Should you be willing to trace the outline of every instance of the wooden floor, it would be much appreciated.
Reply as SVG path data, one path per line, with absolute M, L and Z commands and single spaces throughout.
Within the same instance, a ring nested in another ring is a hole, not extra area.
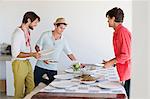
M 0 92 L 0 99 L 15 99 L 12 97 L 8 96 L 7 97 L 5 92 Z

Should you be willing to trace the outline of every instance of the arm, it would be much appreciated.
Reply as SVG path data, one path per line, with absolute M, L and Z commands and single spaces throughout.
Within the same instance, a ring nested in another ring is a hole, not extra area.
M 44 38 L 48 36 L 46 35 L 45 37 L 45 33 L 43 33 L 38 40 L 35 47 L 35 50 L 38 52 L 42 49 L 44 41 L 46 38 Z
M 73 55 L 71 50 L 69 46 L 67 41 L 65 39 L 64 43 L 65 41 L 64 45 L 65 43 L 63 50 L 67 56 L 68 56 L 70 60 L 75 61 L 77 60 L 74 55 Z
M 40 50 L 39 46 L 37 45 L 36 44 L 35 49 L 38 53 Z M 44 60 L 44 63 L 49 64 L 49 61 L 48 60 Z
M 71 59 L 69 60 L 76 61 L 77 60 L 73 54 L 68 54 L 67 56 Z
M 116 58 L 114 58 L 108 61 L 103 60 L 103 63 L 101 64 L 104 64 L 104 68 L 109 68 L 113 66 L 115 63 L 116 65 Z
M 42 45 L 43 41 L 41 36 L 37 43 Z M 38 53 L 40 51 L 40 47 L 37 45 L 36 44 L 35 49 Z M 46 64 L 49 64 L 49 61 L 48 60 L 44 60 L 42 61 Z
M 119 36 L 120 45 L 119 43 L 120 47 L 119 45 L 120 49 L 119 55 L 116 56 L 116 63 L 120 63 L 123 64 L 130 59 L 131 49 L 131 38 L 130 33 L 126 32 L 127 31 L 122 31 Z
M 39 46 L 37 45 L 36 44 L 35 49 L 37 52 L 32 52 L 28 53 L 20 52 L 18 56 L 16 57 L 20 58 L 33 57 L 37 59 L 40 58 L 40 54 L 38 53 L 40 50 Z
M 68 54 L 67 56 L 69 57 L 71 61 L 77 61 L 77 60 L 73 54 Z M 80 66 L 81 68 L 85 67 L 85 64 L 81 63 L 80 62 Z
M 123 64 L 128 60 L 130 59 L 130 55 L 131 45 L 131 38 L 130 33 L 126 32 L 127 31 L 122 31 L 119 35 L 119 39 L 118 46 L 120 51 L 118 55 L 114 58 L 108 61 L 104 61 L 104 65 L 105 63 L 104 67 L 106 68 L 110 67 L 114 64 L 119 63 Z
M 28 53 L 20 52 L 18 56 L 16 57 L 19 58 L 24 58 L 29 57 L 33 57 L 37 59 L 40 58 L 40 54 L 36 52 L 32 52 Z
M 14 33 L 13 34 L 11 40 L 11 44 L 12 48 L 11 49 L 12 53 L 12 57 L 17 58 L 21 58 L 32 57 L 39 58 L 40 56 L 40 54 L 36 52 L 24 53 L 26 52 L 21 52 L 21 46 L 22 48 L 21 44 L 22 46 L 22 40 L 19 38 L 24 38 L 24 34 L 23 36 L 22 33 L 18 32 Z

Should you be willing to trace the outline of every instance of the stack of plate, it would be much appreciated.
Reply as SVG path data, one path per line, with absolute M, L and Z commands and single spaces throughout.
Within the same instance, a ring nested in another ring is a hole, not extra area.
M 54 78 L 64 80 L 68 80 L 74 78 L 74 74 L 61 74 L 59 75 L 55 75 Z
M 41 55 L 41 57 L 37 60 L 48 60 L 55 61 L 48 56 L 53 53 L 54 53 L 55 50 L 51 48 L 49 49 L 47 49 L 39 51 L 39 52 Z

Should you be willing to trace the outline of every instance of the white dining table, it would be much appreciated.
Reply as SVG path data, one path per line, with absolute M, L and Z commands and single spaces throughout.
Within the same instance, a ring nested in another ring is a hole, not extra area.
M 95 83 L 82 83 L 79 78 L 76 78 L 76 76 L 77 75 L 79 74 L 74 74 L 75 75 L 75 78 L 70 79 L 67 79 L 61 78 L 62 77 L 60 76 L 57 77 L 61 77 L 59 78 L 55 79 L 52 83 L 53 84 L 50 84 L 44 88 L 39 91 L 42 92 L 64 92 L 69 93 L 67 92 L 80 93 L 109 93 L 113 94 L 120 93 L 126 94 L 124 88 L 121 83 L 118 82 L 119 80 L 118 74 L 116 68 L 114 67 L 106 69 L 101 67 L 96 67 L 96 69 L 95 70 L 91 70 L 90 74 L 93 75 L 98 75 L 102 76 L 98 79 L 97 79 Z M 60 88 L 54 85 L 57 84 L 65 83 L 67 82 L 75 82 L 78 84 L 71 86 L 66 86 L 66 87 L 65 89 L 65 84 L 62 84 L 64 88 Z M 109 88 L 110 84 L 117 84 L 116 88 Z M 65 73 L 63 74 L 61 75 L 63 75 L 67 74 Z M 105 87 L 106 85 L 106 88 L 101 88 L 104 87 Z M 107 89 L 107 85 L 108 83 L 108 87 Z
M 40 92 L 41 93 L 59 93 L 74 94 L 78 93 L 87 94 L 115 94 L 122 94 L 126 95 L 125 89 L 124 88 L 121 83 L 117 82 L 119 81 L 119 77 L 117 72 L 116 67 L 114 67 L 106 69 L 102 67 L 96 66 L 95 70 L 91 70 L 90 73 L 92 75 L 101 75 L 101 78 L 97 79 L 95 83 L 88 84 L 82 83 L 81 82 L 79 78 L 76 78 L 76 76 L 78 73 L 70 72 L 69 73 L 65 71 L 61 74 L 63 75 L 67 74 L 71 74 L 76 75 L 73 78 L 69 79 L 61 79 L 61 77 L 56 79 L 51 83 L 47 86 L 44 84 L 40 83 L 36 90 L 32 92 L 24 98 L 27 99 L 30 97 L 30 98 L 34 95 Z M 63 88 L 59 88 L 57 85 L 55 86 L 56 83 L 60 84 L 65 82 L 69 82 L 70 85 L 70 82 L 76 82 L 76 84 L 72 86 L 66 87 L 64 83 L 64 85 Z M 111 84 L 109 83 L 118 85 L 117 86 L 113 88 L 112 86 L 107 88 L 107 84 Z M 70 69 L 69 67 L 68 69 Z M 105 88 L 102 88 L 103 87 Z

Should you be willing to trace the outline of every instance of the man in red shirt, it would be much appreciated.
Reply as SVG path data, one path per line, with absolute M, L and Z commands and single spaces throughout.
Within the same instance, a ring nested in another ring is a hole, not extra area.
M 123 26 L 122 24 L 124 16 L 123 10 L 119 8 L 116 7 L 110 10 L 106 13 L 106 17 L 108 18 L 108 23 L 110 28 L 111 26 L 114 30 L 113 37 L 113 44 L 115 56 L 116 57 L 108 61 L 104 61 L 103 64 L 104 62 L 104 68 L 108 68 L 114 65 L 115 63 L 116 65 L 116 69 L 117 67 L 118 74 L 120 78 L 120 81 L 124 83 L 124 87 L 128 96 L 129 99 L 130 84 L 130 80 L 131 64 L 131 34 L 128 30 L 128 29 Z

